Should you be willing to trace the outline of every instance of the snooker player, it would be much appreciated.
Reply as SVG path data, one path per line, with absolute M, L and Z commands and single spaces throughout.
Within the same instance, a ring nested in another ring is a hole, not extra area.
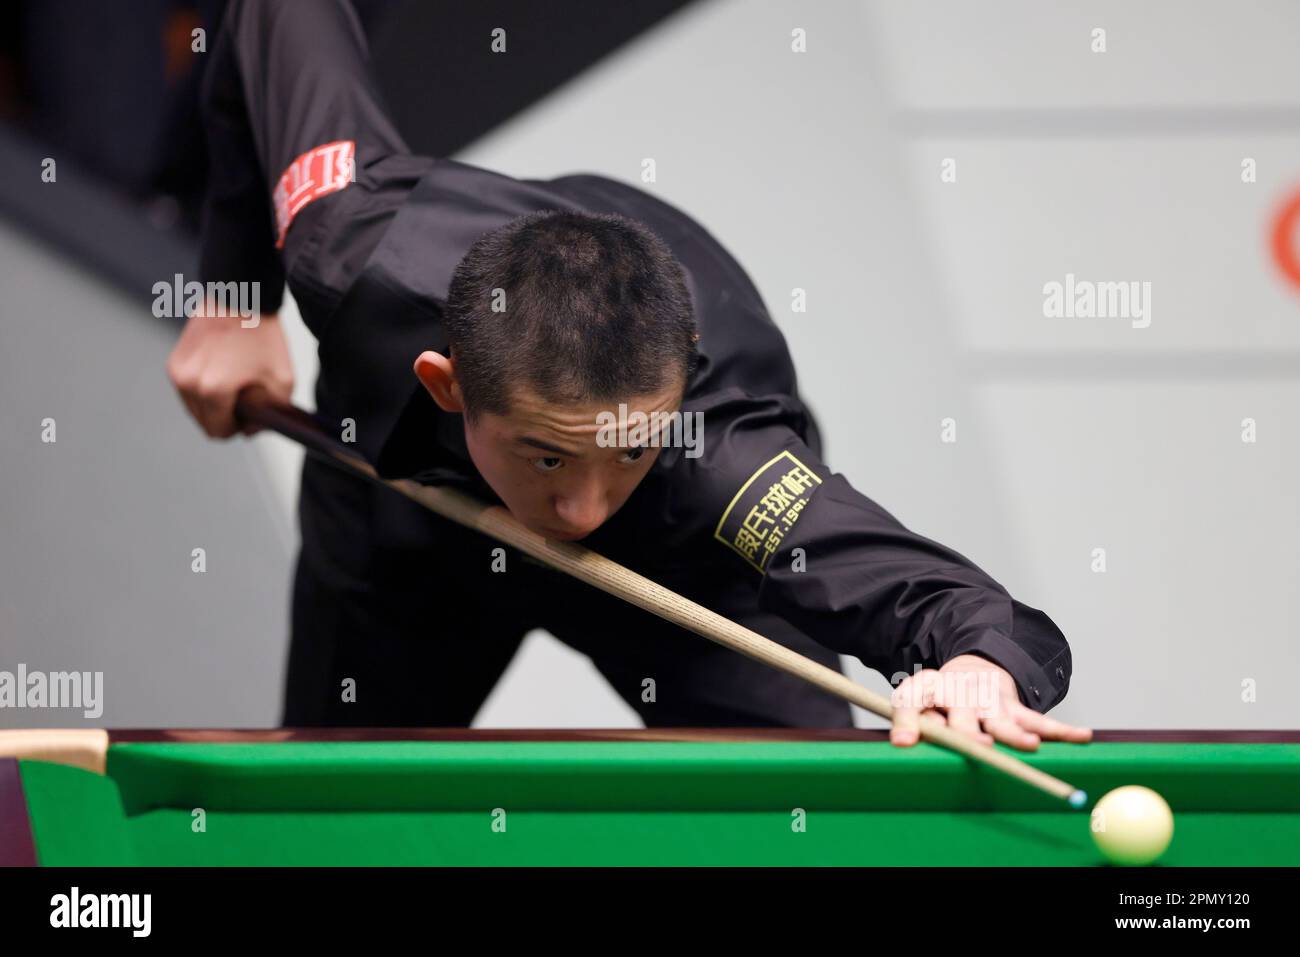
M 276 312 L 286 283 L 319 345 L 318 412 L 386 476 L 453 485 L 507 507 L 523 524 L 552 539 L 575 540 L 831 668 L 849 654 L 887 675 L 900 675 L 892 741 L 913 744 L 920 712 L 932 712 L 971 737 L 1033 750 L 1041 739 L 1087 740 L 1091 734 L 1045 716 L 1068 689 L 1072 661 L 1066 639 L 1046 615 L 1020 603 L 961 555 L 905 529 L 824 462 L 816 423 L 800 398 L 788 348 L 744 270 L 708 232 L 677 209 L 631 186 L 592 174 L 523 181 L 451 161 L 412 155 L 381 108 L 355 12 L 342 0 L 235 0 L 229 7 L 205 77 L 204 114 L 212 160 L 200 265 L 206 282 L 258 282 L 264 311 L 255 325 L 208 311 L 191 317 L 169 361 L 169 374 L 192 414 L 211 437 L 235 435 L 234 398 L 251 384 L 287 400 L 294 378 Z M 541 627 L 584 654 L 649 726 L 851 726 L 848 704 L 811 685 L 708 642 L 440 518 L 387 490 L 308 458 L 299 501 L 302 544 L 296 571 L 284 721 L 288 725 L 467 726 L 529 630 Z M 701 426 L 610 444 L 600 423 L 617 413 L 677 415 Z

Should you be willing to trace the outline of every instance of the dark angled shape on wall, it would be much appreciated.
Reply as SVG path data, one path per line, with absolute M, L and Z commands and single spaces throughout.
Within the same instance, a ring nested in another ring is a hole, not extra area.
M 415 153 L 433 156 L 448 156 L 471 143 L 688 4 L 688 0 L 567 0 L 561 3 L 541 3 L 534 0 L 478 0 L 462 3 L 398 0 L 382 4 L 374 16 L 362 11 L 370 37 L 373 66 L 396 124 Z M 506 31 L 507 54 L 492 53 L 491 40 L 496 28 Z

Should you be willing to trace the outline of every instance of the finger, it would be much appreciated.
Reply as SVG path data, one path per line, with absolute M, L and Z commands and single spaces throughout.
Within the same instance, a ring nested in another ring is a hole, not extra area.
M 948 720 L 947 716 L 943 711 L 935 710 L 922 710 L 918 718 L 918 723 L 917 736 L 918 740 L 924 740 L 925 736 L 921 726 L 924 724 L 931 724 L 948 725 Z
M 922 711 L 934 709 L 940 706 L 943 677 L 938 670 L 926 669 L 912 676 L 914 698 L 910 705 Z
M 188 391 L 178 391 L 178 394 L 187 412 L 196 423 L 201 424 L 199 416 L 199 410 L 198 403 Z
M 292 402 L 294 382 L 292 378 L 287 379 L 274 377 L 255 384 L 264 391 L 268 399 L 274 404 L 287 404 Z M 257 423 L 245 420 L 238 416 L 236 407 L 232 412 L 236 427 L 243 436 L 251 436 L 263 431 L 264 427 Z M 239 396 L 245 392 L 243 388 L 236 393 L 235 404 L 237 408 Z
M 890 740 L 893 745 L 901 747 L 909 747 L 914 745 L 920 740 L 919 723 L 919 710 L 911 708 L 895 708 L 890 734 Z
M 204 430 L 211 438 L 228 438 L 238 432 L 234 414 L 234 408 L 237 391 L 224 387 L 205 387 L 201 384 L 195 391 L 194 397 L 198 411 L 197 417 Z
M 966 737 L 981 744 L 992 744 L 994 739 L 982 729 L 980 721 L 981 713 L 978 703 L 982 700 L 979 693 L 984 676 L 976 672 L 955 671 L 945 672 L 941 670 L 933 688 L 933 707 L 942 709 L 946 715 L 946 724 Z
M 978 710 L 973 708 L 949 708 L 947 714 L 947 722 L 950 727 L 971 738 L 985 744 L 993 744 L 994 738 L 982 729 Z
M 222 432 L 221 421 L 193 390 L 180 393 L 180 397 L 188 412 L 206 436 L 213 438 L 228 438 L 233 432 Z
M 1031 709 L 1024 709 L 1025 713 L 1017 715 L 1017 721 L 1023 729 L 1037 734 L 1042 740 L 1058 740 L 1084 744 L 1092 739 L 1091 729 L 1072 726 Z
M 991 734 L 995 740 L 1014 748 L 1025 751 L 1036 751 L 1041 742 L 1038 735 L 1022 728 L 1016 720 L 1004 713 L 984 718 L 983 722 L 985 730 Z
M 893 694 L 894 715 L 891 727 L 891 743 L 897 746 L 908 747 L 920 741 L 919 716 L 922 711 L 932 709 L 938 676 L 938 671 L 926 670 L 910 676 L 901 683 Z

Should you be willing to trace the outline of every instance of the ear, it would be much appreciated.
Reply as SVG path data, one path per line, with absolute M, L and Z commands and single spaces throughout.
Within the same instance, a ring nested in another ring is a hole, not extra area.
M 454 362 L 448 357 L 432 351 L 424 351 L 414 362 L 414 372 L 432 398 L 443 411 L 462 414 L 465 410 L 463 396 L 456 376 Z

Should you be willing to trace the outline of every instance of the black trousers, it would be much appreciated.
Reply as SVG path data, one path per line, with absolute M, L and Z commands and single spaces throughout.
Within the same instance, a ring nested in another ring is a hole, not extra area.
M 805 682 L 753 661 L 538 564 L 515 551 L 439 517 L 394 492 L 309 458 L 304 469 L 299 511 L 303 542 L 295 577 L 284 721 L 287 726 L 468 726 L 529 631 L 540 627 L 589 657 L 610 684 L 650 727 L 708 726 L 850 727 L 849 706 Z M 717 610 L 834 668 L 839 656 L 794 632 L 783 622 L 746 608 Z

